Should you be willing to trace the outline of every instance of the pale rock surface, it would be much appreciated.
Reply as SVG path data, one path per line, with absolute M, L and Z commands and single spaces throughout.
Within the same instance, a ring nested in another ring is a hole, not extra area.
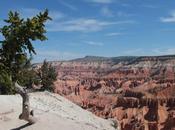
M 18 95 L 0 95 L 0 130 L 117 130 L 113 127 L 114 123 L 111 121 L 102 119 L 85 110 L 69 101 L 63 97 L 59 96 L 58 94 L 54 94 L 47 92 L 43 92 L 39 93 L 34 93 L 30 94 L 30 99 L 31 109 L 33 109 L 35 115 L 38 119 L 37 123 L 33 125 L 27 125 L 27 122 L 18 119 L 19 114 L 21 113 L 22 105 L 22 98 Z

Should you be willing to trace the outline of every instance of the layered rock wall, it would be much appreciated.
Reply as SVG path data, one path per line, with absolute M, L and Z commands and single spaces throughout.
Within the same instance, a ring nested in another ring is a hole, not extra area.
M 64 96 L 75 103 L 99 116 L 106 119 L 113 118 L 119 121 L 121 126 L 121 130 L 171 130 L 175 129 L 175 56 L 161 56 L 159 57 L 131 57 L 109 58 L 100 58 L 92 57 L 94 58 L 88 57 L 84 58 L 70 61 L 62 62 L 54 62 L 53 65 L 57 68 L 58 74 L 58 79 L 55 83 L 55 92 L 60 94 Z M 79 91 L 77 94 L 77 90 Z

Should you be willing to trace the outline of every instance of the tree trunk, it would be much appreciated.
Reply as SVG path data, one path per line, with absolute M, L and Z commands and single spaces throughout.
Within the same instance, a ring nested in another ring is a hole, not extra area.
M 17 91 L 22 97 L 23 102 L 22 105 L 22 112 L 19 116 L 19 119 L 28 121 L 31 125 L 32 124 L 36 123 L 37 120 L 36 119 L 34 116 L 34 114 L 33 109 L 31 112 L 30 109 L 29 96 L 25 88 L 24 88 L 17 83 L 15 83 L 15 86 Z

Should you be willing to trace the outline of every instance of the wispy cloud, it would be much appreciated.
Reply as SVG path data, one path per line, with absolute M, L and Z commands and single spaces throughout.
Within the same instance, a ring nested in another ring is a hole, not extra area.
M 109 4 L 115 1 L 113 0 L 86 0 L 84 1 L 90 2 L 102 4 Z
M 170 12 L 169 16 L 165 17 L 161 17 L 160 20 L 161 22 L 168 23 L 174 23 L 175 21 L 175 11 L 171 11 L 173 12 Z
M 124 35 L 124 33 L 116 32 L 112 32 L 114 33 L 107 33 L 106 36 L 117 36 Z
M 109 7 L 105 6 L 106 7 L 102 7 L 100 11 L 101 14 L 106 17 L 117 17 L 115 16 L 122 17 L 128 17 L 133 16 L 136 14 L 127 13 L 123 11 L 119 11 L 115 12 L 110 9 Z
M 125 17 L 134 16 L 136 14 L 132 14 L 121 11 L 119 11 L 115 14 L 119 17 Z
M 92 46 L 103 46 L 103 43 L 99 42 L 89 41 L 84 41 L 84 43 L 85 43 Z
M 175 54 L 175 48 L 165 48 L 167 49 L 163 48 L 155 48 L 147 50 L 146 50 L 142 48 L 137 48 L 135 49 L 134 49 L 123 51 L 123 54 L 121 55 L 128 55 L 143 56 L 148 56 L 163 55 L 170 55 Z
M 107 7 L 103 7 L 100 11 L 100 13 L 104 16 L 109 17 L 113 17 L 114 15 L 112 11 Z
M 105 6 L 106 7 L 102 7 L 100 10 L 100 12 L 103 16 L 110 17 L 117 17 L 115 16 L 122 17 L 128 17 L 136 15 L 134 14 L 129 13 L 122 11 L 118 11 L 116 12 L 115 10 L 115 12 L 111 9 L 109 7 Z
M 48 27 L 48 31 L 60 31 L 71 32 L 75 31 L 80 32 L 94 32 L 99 31 L 105 28 L 113 25 L 126 24 L 131 24 L 136 22 L 132 21 L 105 21 L 94 19 L 80 18 L 78 19 L 71 20 L 60 22 L 56 22 L 52 21 L 52 25 L 51 23 Z
M 78 10 L 75 6 L 62 0 L 58 0 L 59 3 L 68 8 L 74 11 Z
M 149 4 L 145 4 L 141 6 L 143 7 L 153 9 L 155 9 L 159 7 L 154 5 Z
M 34 8 L 24 8 L 20 10 L 19 10 L 24 18 L 32 17 L 39 13 L 39 12 L 43 12 L 45 10 L 42 10 Z M 53 20 L 57 20 L 62 18 L 65 17 L 65 14 L 61 13 L 63 12 L 55 11 L 49 11 L 49 15 Z
M 175 48 L 168 48 L 164 49 L 158 48 L 156 48 L 152 50 L 153 53 L 159 55 L 168 55 L 175 54 Z
M 50 11 L 50 16 L 53 20 L 57 20 L 65 17 L 66 15 L 61 12 L 57 11 Z

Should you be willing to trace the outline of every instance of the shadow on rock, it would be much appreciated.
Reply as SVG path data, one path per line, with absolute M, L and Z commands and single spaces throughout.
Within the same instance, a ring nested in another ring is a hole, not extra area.
M 22 129 L 27 127 L 33 124 L 27 123 L 26 124 L 21 126 L 17 128 L 16 128 L 10 130 L 22 130 Z

